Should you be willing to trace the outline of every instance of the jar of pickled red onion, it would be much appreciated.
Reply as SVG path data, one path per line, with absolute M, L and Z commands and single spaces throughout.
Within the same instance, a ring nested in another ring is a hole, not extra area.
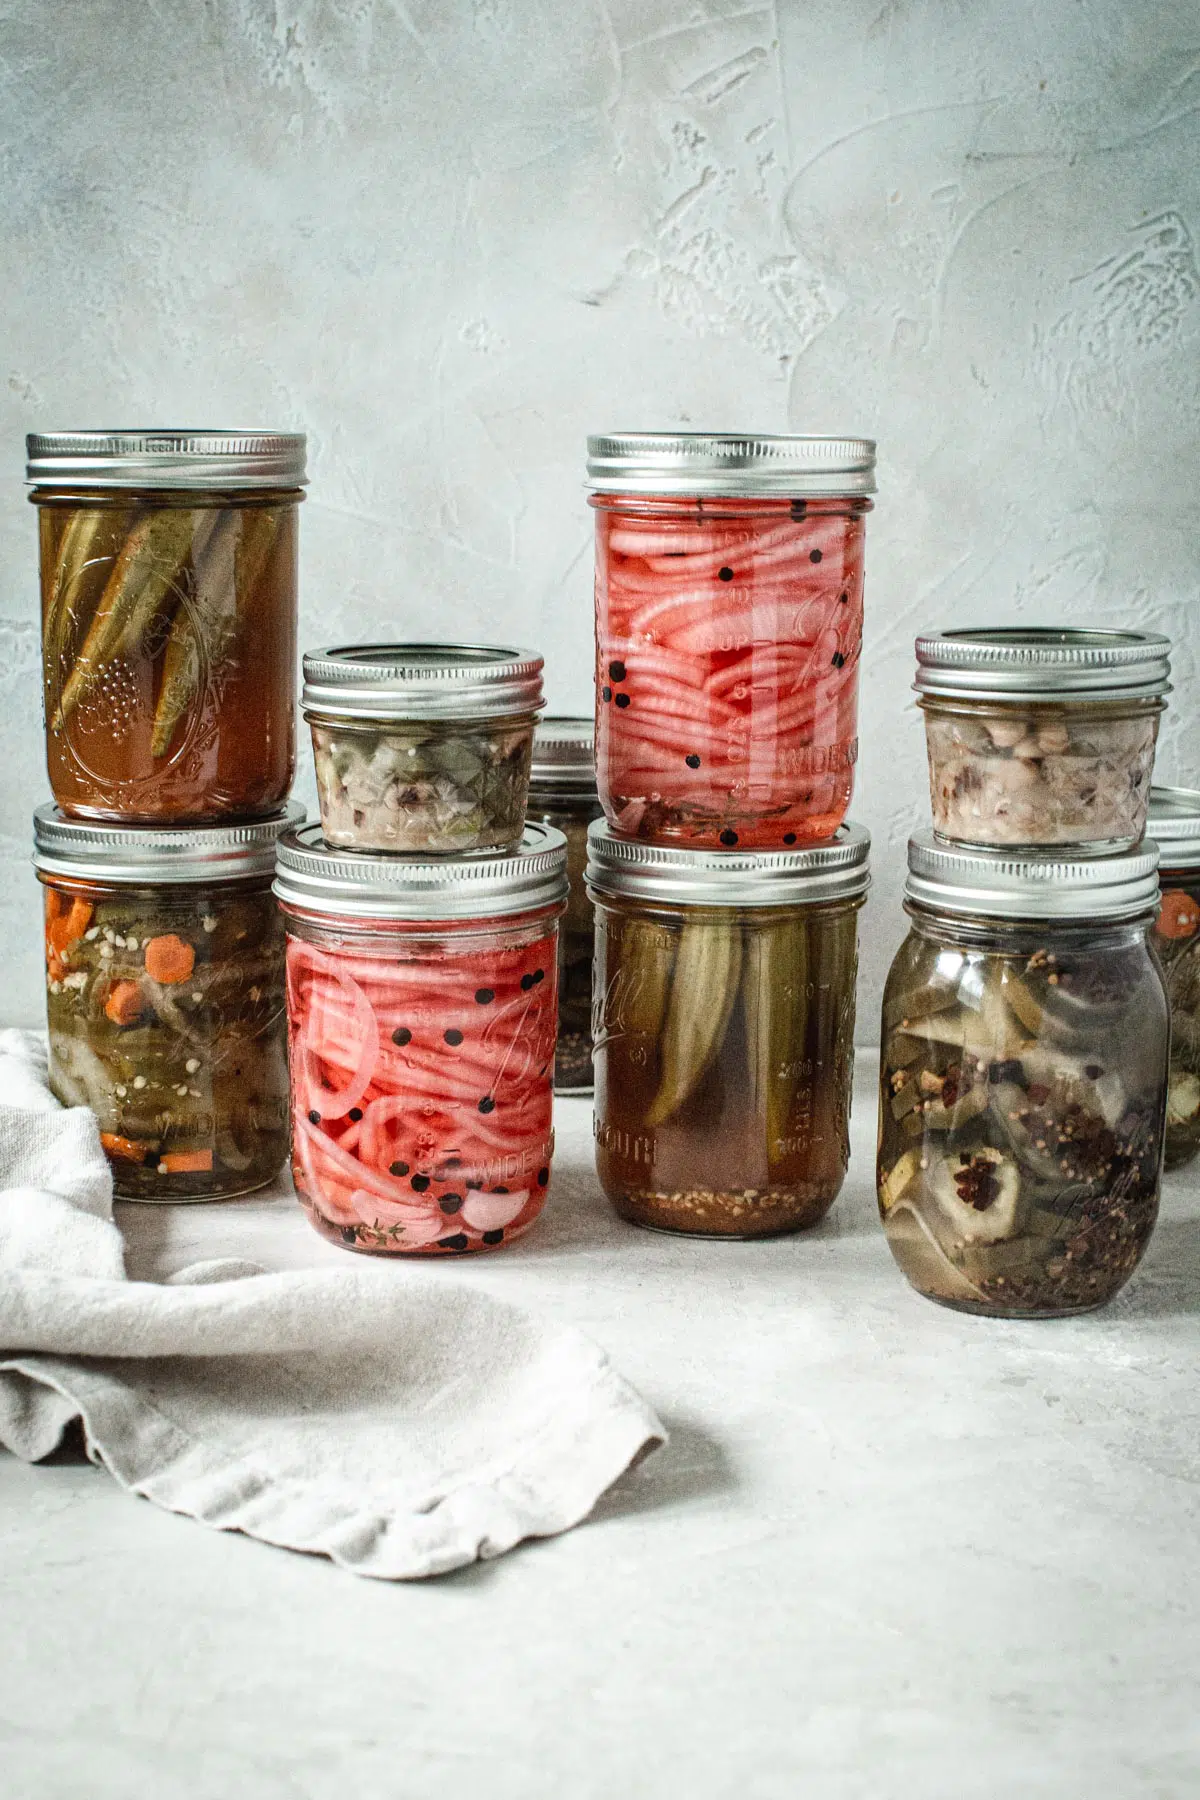
M 565 839 L 553 828 L 531 825 L 512 854 L 418 861 L 329 848 L 314 824 L 280 840 L 275 888 L 287 931 L 287 1001 L 293 1113 L 293 1175 L 302 1202 L 317 1232 L 345 1248 L 379 1254 L 453 1254 L 497 1247 L 524 1233 L 542 1211 L 550 1178 L 558 923 L 567 895 Z
M 614 830 L 624 837 L 709 848 L 776 849 L 828 839 L 842 822 L 851 797 L 857 749 L 857 699 L 862 636 L 864 530 L 874 488 L 875 444 L 864 439 L 635 433 L 589 439 L 588 469 L 596 518 L 597 771 L 600 801 Z

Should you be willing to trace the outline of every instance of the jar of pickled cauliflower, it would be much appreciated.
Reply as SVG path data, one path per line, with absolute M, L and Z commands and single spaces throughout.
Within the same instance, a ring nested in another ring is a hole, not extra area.
M 35 868 L 43 885 L 50 1087 L 64 1105 L 89 1107 L 97 1117 L 118 1197 L 155 1203 L 228 1199 L 268 1184 L 286 1162 L 289 1144 L 283 929 L 271 891 L 277 835 L 304 818 L 294 803 L 268 820 L 247 824 L 182 828 L 114 827 L 70 819 L 50 805 L 35 812 Z
M 953 842 L 990 847 L 1050 848 L 1069 845 L 1080 852 L 1106 854 L 1132 848 L 1144 835 L 1159 723 L 1169 689 L 1169 640 L 1157 634 L 1124 631 L 1024 628 L 949 631 L 918 638 L 916 691 L 925 717 L 933 822 L 939 836 Z
M 120 431 L 29 436 L 27 476 L 39 517 L 45 721 L 49 783 L 59 806 L 71 817 L 165 824 L 268 815 L 286 800 L 294 772 L 298 508 L 305 479 L 305 438 L 299 434 L 166 431 Z
M 570 893 L 559 936 L 558 1035 L 555 1062 L 555 1091 L 565 1094 L 590 1094 L 593 1089 L 591 1020 L 593 991 L 594 925 L 592 904 L 585 887 L 588 825 L 601 815 L 595 784 L 593 720 L 556 716 L 542 719 L 535 731 L 529 802 L 530 817 L 560 830 L 567 842 L 567 869 Z
M 288 1014 L 293 1107 L 293 1174 L 302 1205 L 317 1232 L 345 1248 L 378 1254 L 443 1254 L 494 1248 L 523 1234 L 545 1204 L 552 1159 L 552 1091 L 556 1014 L 557 929 L 567 896 L 565 841 L 557 830 L 531 825 L 512 854 L 424 861 L 333 850 L 311 825 L 280 840 L 275 891 L 286 920 Z
M 534 727 L 542 705 L 542 656 L 529 650 L 451 644 L 407 643 L 328 648 L 305 656 L 302 707 L 311 730 L 322 824 L 327 842 L 341 847 L 398 853 L 451 855 L 512 849 L 520 842 L 527 806 Z
M 858 681 L 862 639 L 864 529 L 874 487 L 875 446 L 871 440 L 683 434 L 590 437 L 588 469 L 596 518 L 597 772 L 601 804 L 614 830 L 622 836 L 702 848 L 780 849 L 828 838 L 838 829 L 850 801 L 857 750 Z
M 1155 786 L 1150 793 L 1149 829 L 1160 850 L 1160 901 L 1153 941 L 1164 969 L 1171 1011 L 1171 1060 L 1166 1119 L 1165 1167 L 1171 1169 L 1190 1162 L 1200 1148 L 1200 791 Z
M 829 844 L 788 852 L 709 852 L 631 843 L 600 821 L 589 829 L 588 884 L 596 905 L 595 1126 L 598 1178 L 617 1212 L 632 1223 L 702 1237 L 751 1238 L 801 1230 L 824 1218 L 841 1187 L 848 1163 L 857 949 L 856 920 L 868 883 L 869 834 L 845 823 Z
M 1157 1219 L 1167 1088 L 1169 1021 L 1162 971 L 1149 941 L 1158 905 L 1156 845 L 1109 858 L 1083 859 L 953 849 L 925 831 L 910 840 L 906 905 L 912 928 L 891 969 L 883 1000 L 878 1195 L 884 1229 L 895 1260 L 919 1293 L 960 1310 L 1009 1317 L 1051 1317 L 1089 1310 L 1112 1298 L 1138 1265 Z

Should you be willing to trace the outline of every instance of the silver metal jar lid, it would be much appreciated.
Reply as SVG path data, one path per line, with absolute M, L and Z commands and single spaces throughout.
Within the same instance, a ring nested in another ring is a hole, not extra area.
M 942 843 L 927 829 L 909 838 L 906 898 L 923 908 L 995 920 L 1119 921 L 1151 911 L 1158 901 L 1158 844 L 1145 839 L 1138 849 L 1121 855 L 1076 858 L 1051 852 L 1016 852 L 1009 850 L 968 850 Z
M 864 438 L 707 433 L 635 433 L 589 436 L 587 469 L 590 486 L 598 492 L 674 495 L 836 497 L 874 494 L 876 441 Z
M 1159 846 L 1161 867 L 1165 869 L 1200 868 L 1200 791 L 1155 785 L 1151 790 L 1147 829 Z
M 306 436 L 298 433 L 146 429 L 60 432 L 27 436 L 27 484 L 79 490 L 119 488 L 224 491 L 298 487 L 306 483 Z
M 508 854 L 479 853 L 422 862 L 413 858 L 343 850 L 328 846 L 315 823 L 285 834 L 279 841 L 274 892 L 280 901 L 306 912 L 330 917 L 434 922 L 508 917 L 557 903 L 567 898 L 566 838 L 553 827 L 528 824 L 518 847 Z
M 1170 691 L 1170 640 L 1161 634 L 1099 629 L 1020 627 L 950 631 L 922 636 L 915 641 L 918 669 L 914 687 L 918 693 L 958 698 L 991 699 L 1093 700 L 1159 697 Z
M 550 716 L 541 719 L 535 729 L 531 774 L 531 793 L 548 798 L 575 796 L 582 798 L 594 798 L 596 793 L 594 722 L 592 718 Z
M 865 893 L 869 885 L 869 832 L 847 821 L 830 841 L 791 850 L 772 851 L 698 850 L 660 846 L 618 837 L 604 819 L 589 826 L 586 880 L 595 893 L 682 905 L 761 907 L 814 904 L 852 899 Z
M 260 821 L 178 827 L 103 824 L 66 818 L 52 803 L 39 807 L 34 814 L 34 867 L 41 872 L 66 878 L 124 885 L 210 884 L 257 876 L 270 879 L 275 867 L 276 843 L 281 833 L 304 822 L 305 808 L 294 800 L 276 814 Z
M 333 647 L 307 654 L 303 659 L 304 681 L 301 699 L 305 712 L 332 719 L 343 717 L 376 721 L 492 719 L 539 710 L 543 702 L 542 655 L 529 649 L 441 643 L 399 643 Z

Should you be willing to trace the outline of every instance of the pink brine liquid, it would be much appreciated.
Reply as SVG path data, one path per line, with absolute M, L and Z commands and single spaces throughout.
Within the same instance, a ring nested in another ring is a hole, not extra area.
M 622 835 L 704 847 L 783 848 L 827 838 L 837 830 L 850 802 L 857 749 L 857 690 L 862 641 L 865 500 L 683 500 L 596 496 L 597 768 L 601 801 L 611 825 Z
M 542 1211 L 550 1178 L 552 1086 L 556 1012 L 555 930 L 520 944 L 454 942 L 450 927 L 438 947 L 409 948 L 398 926 L 387 954 L 348 941 L 321 946 L 289 936 L 287 978 L 294 1121 L 293 1168 L 296 1187 L 317 1231 L 350 1249 L 388 1254 L 460 1252 L 498 1247 L 524 1232 Z

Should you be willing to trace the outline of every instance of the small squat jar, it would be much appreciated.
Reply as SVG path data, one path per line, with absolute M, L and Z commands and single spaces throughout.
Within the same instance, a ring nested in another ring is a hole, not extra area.
M 383 1255 L 440 1255 L 496 1248 L 525 1233 L 545 1205 L 552 1158 L 552 1088 L 556 1014 L 556 936 L 566 897 L 566 846 L 559 832 L 531 825 L 511 855 L 422 862 L 330 850 L 313 825 L 280 840 L 276 892 L 286 920 L 289 1042 L 293 1104 L 293 1173 L 299 1197 L 315 1230 L 343 1248 Z
M 114 828 L 70 820 L 50 805 L 35 812 L 35 866 L 44 889 L 50 1085 L 62 1104 L 89 1107 L 96 1115 L 118 1198 L 155 1202 L 231 1199 L 271 1182 L 288 1158 L 289 1132 L 284 989 L 284 932 L 271 891 L 276 838 L 304 812 L 294 804 L 268 821 L 244 825 L 179 829 Z
M 586 890 L 587 828 L 601 813 L 595 785 L 593 720 L 547 716 L 535 731 L 529 806 L 530 817 L 560 830 L 566 839 L 570 894 L 559 937 L 559 1013 L 555 1071 L 556 1093 L 583 1095 L 593 1092 L 592 1029 L 594 920 L 592 904 Z
M 856 917 L 868 884 L 869 835 L 859 826 L 844 824 L 829 845 L 788 853 L 711 853 L 646 846 L 621 839 L 602 821 L 589 829 L 588 884 L 596 905 L 595 1128 L 599 1180 L 619 1215 L 635 1224 L 702 1237 L 755 1238 L 806 1229 L 824 1218 L 841 1187 L 848 1163 L 856 965 Z
M 925 718 L 933 824 L 938 836 L 950 842 L 987 847 L 1055 848 L 1063 845 L 1094 855 L 1132 849 L 1144 835 L 1159 723 L 1169 688 L 1169 640 L 1158 634 L 1100 630 L 1016 628 L 945 632 L 918 639 L 916 689 Z
M 1169 1020 L 1161 968 L 1148 940 L 1157 909 L 1157 846 L 1106 859 L 1077 860 L 953 850 L 925 832 L 910 840 L 906 907 L 913 924 L 888 976 L 883 1005 L 878 1193 L 884 1230 L 896 1262 L 919 1293 L 959 1310 L 1008 1317 L 1054 1317 L 1091 1310 L 1113 1297 L 1140 1261 L 1157 1216 L 1167 1082 Z
M 1165 1168 L 1172 1169 L 1190 1162 L 1200 1149 L 1200 792 L 1156 786 L 1151 793 L 1149 829 L 1160 850 L 1160 902 L 1153 940 L 1164 970 L 1171 1011 L 1171 1058 L 1166 1120 Z
M 330 648 L 305 656 L 302 706 L 311 730 L 323 832 L 329 844 L 352 849 L 456 856 L 479 851 L 510 851 L 520 842 L 527 805 L 534 726 L 542 705 L 542 656 L 524 649 L 413 643 Z
M 55 434 L 29 437 L 27 476 L 39 517 L 45 724 L 49 780 L 55 799 L 68 816 L 118 822 L 176 824 L 268 815 L 284 803 L 294 774 L 298 508 L 305 479 L 305 438 L 293 434 L 163 431 Z
M 590 437 L 588 469 L 596 518 L 597 771 L 601 806 L 617 834 L 655 843 L 714 848 L 775 849 L 828 839 L 844 818 L 852 794 L 863 615 L 864 532 L 874 487 L 875 445 L 871 440 L 681 434 Z

